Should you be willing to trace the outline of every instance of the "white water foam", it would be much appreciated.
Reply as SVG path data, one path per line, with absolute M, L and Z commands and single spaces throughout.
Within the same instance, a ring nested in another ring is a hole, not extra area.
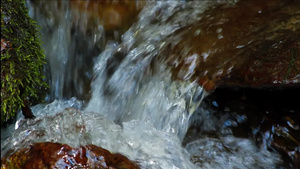
M 259 168 L 266 168 L 273 169 L 277 168 L 275 164 L 281 162 L 280 155 L 271 152 L 264 149 L 258 149 L 254 143 L 248 139 L 243 139 L 232 136 L 226 136 L 221 138 L 200 138 L 194 141 L 187 144 L 186 147 L 188 151 L 191 155 L 191 160 L 201 168 L 206 169 L 211 169 L 236 168 L 240 169 Z

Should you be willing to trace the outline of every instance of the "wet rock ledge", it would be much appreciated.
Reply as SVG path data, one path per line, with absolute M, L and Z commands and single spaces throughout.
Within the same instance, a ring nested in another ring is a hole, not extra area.
M 139 169 L 140 167 L 126 157 L 118 153 L 114 154 L 110 153 L 108 150 L 98 147 L 94 145 L 90 145 L 82 146 L 78 148 L 73 148 L 65 144 L 46 142 L 42 143 L 36 143 L 27 148 L 21 149 L 11 155 L 1 158 L 1 169 L 21 169 L 44 168 L 83 168 L 87 169 L 91 168 L 106 169 Z
M 233 5 L 227 4 L 219 4 L 204 12 L 199 21 L 178 31 L 177 34 L 183 34 L 181 41 L 172 48 L 168 59 L 173 68 L 173 76 L 175 79 L 188 80 L 197 80 L 206 90 L 211 91 L 219 87 L 233 87 L 237 86 L 259 88 L 282 88 L 299 86 L 300 82 L 300 32 L 299 11 L 300 5 L 299 1 L 283 0 L 276 0 L 272 1 L 240 1 Z

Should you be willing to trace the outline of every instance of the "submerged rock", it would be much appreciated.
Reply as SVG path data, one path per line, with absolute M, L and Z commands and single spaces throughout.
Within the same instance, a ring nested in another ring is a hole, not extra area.
M 238 88 L 234 89 L 230 88 L 225 88 L 221 89 L 217 89 L 213 92 L 204 100 L 204 104 L 208 105 L 210 113 L 224 117 L 228 116 L 223 122 L 222 126 L 225 128 L 230 128 L 234 136 L 244 138 L 249 138 L 256 142 L 257 146 L 266 149 L 280 153 L 285 162 L 284 166 L 289 168 L 300 167 L 300 121 L 300 110 L 297 98 L 300 93 L 300 88 L 287 89 L 283 90 L 262 90 L 247 88 Z
M 220 4 L 215 6 L 201 14 L 199 21 L 176 32 L 181 36 L 183 34 L 182 38 L 179 43 L 172 47 L 172 51 L 169 56 L 170 63 L 173 67 L 174 78 L 185 80 L 198 80 L 200 85 L 202 85 L 209 91 L 220 86 L 236 86 L 259 87 L 271 87 L 292 86 L 300 84 L 300 56 L 300 32 L 299 13 L 300 3 L 297 1 L 289 1 L 278 0 L 270 2 L 250 1 L 240 1 L 235 4 Z
M 79 148 L 73 148 L 65 144 L 46 142 L 42 143 L 36 143 L 27 148 L 21 149 L 11 155 L 1 158 L 1 168 L 6 169 L 13 168 L 17 169 L 18 168 L 22 169 L 31 168 L 85 168 L 118 169 L 139 169 L 140 167 L 126 157 L 118 153 L 114 154 L 111 153 L 107 150 L 97 146 L 93 145 L 80 146 Z

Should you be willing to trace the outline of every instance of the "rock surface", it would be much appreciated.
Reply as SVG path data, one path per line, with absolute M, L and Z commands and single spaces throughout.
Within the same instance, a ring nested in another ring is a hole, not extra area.
M 178 31 L 178 34 L 183 34 L 183 38 L 173 47 L 168 59 L 173 69 L 173 78 L 183 80 L 196 80 L 208 91 L 213 92 L 203 101 L 209 104 L 210 113 L 222 117 L 231 116 L 221 127 L 227 126 L 233 131 L 233 136 L 254 139 L 258 147 L 262 146 L 271 151 L 276 151 L 280 153 L 285 161 L 288 168 L 300 167 L 300 120 L 300 112 L 298 100 L 293 99 L 299 97 L 300 91 L 300 18 L 299 11 L 300 3 L 296 1 L 275 0 L 271 2 L 251 1 L 240 1 L 234 4 L 219 4 L 204 12 L 198 22 Z M 201 131 L 201 124 L 195 124 L 197 129 Z
M 92 19 L 99 20 L 101 25 L 103 25 L 104 29 L 108 31 L 112 30 L 116 30 L 121 28 L 124 29 L 128 29 L 131 25 L 139 13 L 146 3 L 145 1 L 117 0 L 118 1 L 107 0 L 104 0 L 100 1 L 70 1 L 70 5 L 71 9 L 75 12 L 78 10 L 81 13 L 85 13 Z
M 90 145 L 82 146 L 78 148 L 72 148 L 65 144 L 46 142 L 42 143 L 36 143 L 27 148 L 22 149 L 9 156 L 3 157 L 1 160 L 1 169 L 10 168 L 18 169 L 45 168 L 84 168 L 115 169 L 139 169 L 140 167 L 126 157 L 118 153 L 114 154 L 110 153 L 108 150 L 98 147 L 94 145 Z
M 297 1 L 290 1 L 276 0 L 271 2 L 249 1 L 240 1 L 235 4 L 220 4 L 206 11 L 198 22 L 191 25 L 179 31 L 178 34 L 183 34 L 183 38 L 172 50 L 170 56 L 171 60 L 170 65 L 173 65 L 174 78 L 185 80 L 199 80 L 199 84 L 204 86 L 209 91 L 221 86 L 271 87 L 292 86 L 300 84 L 300 30 L 299 13 L 300 3 Z

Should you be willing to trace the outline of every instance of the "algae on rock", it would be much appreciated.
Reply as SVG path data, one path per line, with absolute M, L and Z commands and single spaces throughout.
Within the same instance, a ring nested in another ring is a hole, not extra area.
M 24 0 L 2 0 L 1 3 L 1 124 L 14 117 L 15 117 L 16 113 L 20 108 L 26 106 L 23 101 L 27 100 L 29 104 L 33 104 L 43 100 L 44 94 L 48 85 L 43 81 L 44 77 L 42 73 L 43 66 L 45 63 L 45 56 L 41 47 L 41 42 L 39 38 L 38 26 L 35 21 L 30 18 Z

